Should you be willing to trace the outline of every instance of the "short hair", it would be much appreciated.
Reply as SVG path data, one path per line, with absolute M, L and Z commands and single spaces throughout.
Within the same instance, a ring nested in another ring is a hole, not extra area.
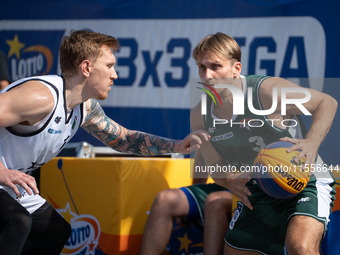
M 60 67 L 63 75 L 67 75 L 71 77 L 77 73 L 79 65 L 86 59 L 95 62 L 101 53 L 101 47 L 105 45 L 111 48 L 115 53 L 119 48 L 119 41 L 115 38 L 111 36 L 103 34 L 85 30 L 77 30 L 79 31 L 72 30 L 68 36 L 64 36 L 61 43 L 60 48 Z
M 241 62 L 241 51 L 239 46 L 235 39 L 229 35 L 225 34 L 221 32 L 218 32 L 218 33 L 206 36 L 205 38 L 201 40 L 195 48 L 193 52 L 193 56 L 196 61 L 197 61 L 198 56 L 202 53 L 214 53 L 223 58 L 230 60 L 234 59 L 235 60 L 239 62 Z

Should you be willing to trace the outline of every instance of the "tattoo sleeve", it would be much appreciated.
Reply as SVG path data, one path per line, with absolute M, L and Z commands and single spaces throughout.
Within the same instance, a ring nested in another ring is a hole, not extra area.
M 105 115 L 103 110 L 99 103 L 95 100 L 91 98 L 91 106 L 86 109 L 87 113 L 83 127 L 86 131 L 101 141 L 106 145 L 112 149 L 133 154 L 145 156 L 150 156 L 174 152 L 175 140 L 170 139 L 157 136 L 137 131 L 128 130 Z

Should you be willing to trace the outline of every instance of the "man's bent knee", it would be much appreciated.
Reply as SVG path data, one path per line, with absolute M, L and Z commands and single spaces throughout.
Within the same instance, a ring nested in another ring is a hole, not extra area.
M 170 208 L 175 207 L 178 201 L 178 194 L 177 190 L 164 190 L 160 192 L 159 192 L 154 200 L 154 204 L 157 205 L 161 206 L 163 208 Z
M 160 212 L 164 214 L 170 214 L 175 217 L 180 216 L 181 216 L 188 213 L 189 207 L 187 198 L 183 191 L 179 189 L 167 189 L 169 190 L 164 190 L 158 193 L 154 200 L 152 207 L 152 211 L 155 212 L 155 211 Z
M 311 217 L 304 216 L 298 215 L 291 218 L 288 224 L 286 236 L 286 248 L 289 255 L 295 255 L 304 254 L 315 255 L 320 254 L 319 250 L 322 237 L 324 229 L 324 224 Z
M 212 207 L 216 209 L 221 208 L 225 208 L 229 206 L 231 206 L 232 200 L 232 196 L 230 192 L 224 191 L 217 191 L 219 192 L 214 192 L 209 194 L 206 198 L 205 203 L 205 207 Z

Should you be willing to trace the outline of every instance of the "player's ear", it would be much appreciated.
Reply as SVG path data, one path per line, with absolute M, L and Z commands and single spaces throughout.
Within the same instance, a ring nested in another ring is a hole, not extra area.
M 241 72 L 242 66 L 240 62 L 236 61 L 233 65 L 233 75 L 235 78 L 239 76 Z
M 80 65 L 81 73 L 86 77 L 88 77 L 90 73 L 91 69 L 90 65 L 90 61 L 88 60 L 84 60 Z

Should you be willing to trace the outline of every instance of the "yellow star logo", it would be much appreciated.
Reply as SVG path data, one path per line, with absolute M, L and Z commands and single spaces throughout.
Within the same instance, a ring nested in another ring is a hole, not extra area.
M 182 251 L 180 250 L 185 249 L 186 253 L 188 253 L 188 248 L 190 244 L 191 242 L 192 244 L 192 241 L 188 239 L 187 233 L 186 232 L 182 238 L 181 237 L 177 237 L 177 238 L 181 243 L 181 247 L 180 245 L 179 251 Z
M 68 201 L 67 204 L 65 208 L 61 210 L 58 210 L 58 211 L 64 218 L 68 223 L 71 223 L 71 219 L 77 215 L 75 214 L 71 211 Z
M 20 51 L 24 46 L 25 48 L 25 44 L 19 42 L 18 35 L 16 34 L 13 40 L 6 40 L 6 42 L 9 46 L 10 48 L 8 55 L 8 59 L 9 58 L 14 54 L 16 55 L 17 59 L 20 59 Z

